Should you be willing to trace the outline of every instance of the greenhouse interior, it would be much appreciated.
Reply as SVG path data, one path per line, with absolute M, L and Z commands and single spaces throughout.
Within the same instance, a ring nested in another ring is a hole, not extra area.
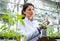
M 0 41 L 60 41 L 60 0 L 0 0 Z

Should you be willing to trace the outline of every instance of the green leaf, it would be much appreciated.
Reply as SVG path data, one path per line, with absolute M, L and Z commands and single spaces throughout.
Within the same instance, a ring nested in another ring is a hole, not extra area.
M 7 29 L 6 25 L 2 25 L 2 28 L 1 26 L 0 30 L 4 30 Z
M 3 32 L 0 32 L 0 36 L 3 36 Z
M 18 22 L 19 19 L 17 18 L 15 18 L 15 22 Z
M 4 34 L 4 36 L 9 38 L 10 36 L 11 38 L 11 33 L 6 31 Z
M 16 14 L 16 15 L 18 19 L 23 19 L 21 18 L 25 16 L 21 14 Z
M 18 28 L 13 29 L 19 31 L 21 29 Z
M 2 20 L 3 19 L 6 18 L 4 19 L 9 19 L 9 16 L 5 15 L 7 16 L 2 16 Z
M 20 21 L 22 24 L 23 25 L 25 25 L 23 20 L 21 18 Z
M 5 14 L 9 14 L 11 12 L 9 11 L 4 9 L 3 12 Z
M 10 30 L 11 33 L 14 33 L 14 30 Z
M 14 25 L 14 20 L 10 19 L 8 21 L 9 24 Z

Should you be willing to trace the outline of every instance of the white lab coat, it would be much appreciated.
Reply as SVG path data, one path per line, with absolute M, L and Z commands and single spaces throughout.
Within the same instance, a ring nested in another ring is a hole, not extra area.
M 28 20 L 28 18 L 26 18 L 24 19 L 24 23 L 25 25 L 22 25 L 19 21 L 18 26 L 20 28 L 20 33 L 21 33 L 27 36 L 27 40 L 26 41 L 37 41 L 37 40 L 39 36 L 37 36 L 39 33 L 37 28 L 38 28 L 38 23 L 36 21 L 30 21 L 30 20 Z M 24 41 L 23 37 L 21 41 Z M 35 36 L 36 36 L 36 37 Z M 34 38 L 35 37 L 35 38 Z

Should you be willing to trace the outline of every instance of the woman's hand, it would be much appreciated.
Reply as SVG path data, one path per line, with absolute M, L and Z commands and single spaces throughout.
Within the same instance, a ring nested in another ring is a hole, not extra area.
M 39 33 L 42 33 L 40 32 L 43 28 L 44 29 L 48 28 L 46 26 L 50 23 L 47 17 L 46 19 L 44 19 L 42 23 L 38 29 Z
M 43 24 L 48 25 L 50 23 L 48 19 L 49 18 L 45 18 L 43 21 Z

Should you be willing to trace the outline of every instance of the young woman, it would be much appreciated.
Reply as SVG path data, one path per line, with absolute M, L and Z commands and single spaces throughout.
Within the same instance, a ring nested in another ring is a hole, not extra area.
M 26 16 L 25 17 L 23 20 L 24 20 L 24 24 L 26 25 L 22 25 L 20 22 L 18 25 L 19 29 L 20 27 L 20 32 L 25 35 L 26 35 L 27 39 L 26 41 L 37 41 L 38 38 L 40 34 L 41 34 L 39 29 L 41 28 L 38 27 L 38 23 L 37 22 L 33 20 L 34 10 L 34 5 L 31 4 L 31 3 L 27 3 L 23 5 L 22 14 Z M 24 40 L 23 39 L 23 41 L 24 41 Z

